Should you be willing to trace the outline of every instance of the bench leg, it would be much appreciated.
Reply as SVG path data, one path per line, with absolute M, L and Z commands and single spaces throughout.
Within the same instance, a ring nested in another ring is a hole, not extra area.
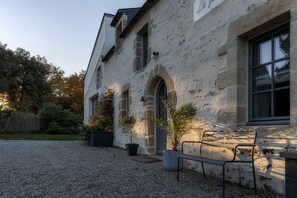
M 225 165 L 223 165 L 223 182 L 222 180 L 223 186 L 223 198 L 225 198 Z
M 257 190 L 256 181 L 255 173 L 254 160 L 252 160 L 253 176 L 254 184 L 254 190 L 255 194 L 257 194 Z
M 177 166 L 177 182 L 179 182 L 179 157 L 176 159 L 178 159 Z
M 205 173 L 204 166 L 203 162 L 201 162 L 203 174 L 203 177 L 205 177 Z

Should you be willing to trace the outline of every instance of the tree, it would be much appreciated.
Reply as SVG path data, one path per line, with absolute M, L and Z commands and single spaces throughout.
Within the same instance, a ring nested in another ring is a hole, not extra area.
M 50 90 L 49 84 L 46 82 L 47 71 L 43 63 L 40 59 L 40 57 L 31 56 L 29 52 L 21 48 L 17 48 L 14 52 L 6 47 L 7 46 L 0 43 L 0 70 L 2 71 L 0 75 L 0 92 L 7 94 L 7 98 L 11 107 L 19 111 L 32 112 L 38 112 L 38 106 L 43 102 L 43 98 Z
M 47 94 L 46 101 L 49 102 L 53 102 L 61 106 L 65 109 L 69 109 L 74 112 L 77 113 L 82 114 L 83 112 L 83 103 L 84 81 L 85 71 L 82 70 L 79 74 L 75 73 L 67 77 L 64 77 L 64 71 L 63 71 L 58 67 L 51 66 L 50 69 L 50 74 L 48 78 L 48 82 L 50 83 L 51 87 L 52 94 L 48 95 Z
M 38 56 L 31 56 L 29 52 L 21 48 L 18 48 L 14 51 L 8 49 L 6 45 L 0 43 L 0 94 L 6 94 L 10 108 L 20 111 L 31 112 L 37 112 L 40 106 L 45 102 L 53 102 L 59 105 L 64 109 L 68 109 L 76 113 L 83 114 L 83 86 L 85 71 L 82 70 L 79 74 L 75 73 L 65 78 L 65 72 L 59 67 L 49 63 L 45 57 Z
M 65 103 L 67 100 L 65 101 L 64 86 L 65 88 L 65 78 L 64 76 L 65 72 L 58 67 L 53 65 L 54 64 L 47 64 L 47 68 L 48 72 L 47 80 L 50 85 L 51 89 L 51 93 L 46 95 L 45 101 L 48 102 L 52 102 L 58 104 L 64 108 L 66 107 Z
M 82 70 L 79 74 L 75 73 L 66 78 L 65 83 L 65 87 L 64 91 L 66 96 L 70 102 L 70 108 L 73 112 L 82 114 L 83 112 L 83 101 L 84 85 L 84 81 L 85 71 Z

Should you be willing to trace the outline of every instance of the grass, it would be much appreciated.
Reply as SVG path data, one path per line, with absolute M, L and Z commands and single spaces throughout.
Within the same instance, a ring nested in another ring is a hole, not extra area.
M 0 140 L 39 140 L 58 141 L 71 141 L 80 140 L 81 138 L 81 136 L 77 135 L 59 135 L 45 134 L 41 134 L 23 133 L 0 133 Z

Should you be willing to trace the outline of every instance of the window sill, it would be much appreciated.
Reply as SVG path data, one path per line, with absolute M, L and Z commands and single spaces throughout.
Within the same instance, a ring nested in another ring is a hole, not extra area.
M 250 121 L 246 123 L 246 126 L 253 126 L 268 125 L 290 125 L 290 120 L 274 120 L 266 121 L 260 120 L 262 121 Z

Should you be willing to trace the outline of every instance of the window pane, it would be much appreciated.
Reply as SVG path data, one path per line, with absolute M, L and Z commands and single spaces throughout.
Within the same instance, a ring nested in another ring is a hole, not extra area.
M 289 47 L 290 49 L 289 42 L 289 36 L 286 32 L 286 34 L 283 34 L 275 38 L 274 39 L 274 47 L 275 45 L 274 51 L 275 55 L 274 60 L 278 60 L 277 59 L 289 57 Z
M 258 68 L 253 70 L 253 92 L 261 91 L 264 90 L 271 89 L 271 85 L 272 81 L 271 80 L 272 72 L 271 65 L 266 65 L 266 66 Z
M 283 90 L 275 91 L 274 94 L 274 112 L 275 116 L 289 116 L 290 114 L 290 94 L 289 89 L 285 89 Z
M 289 75 L 290 67 L 289 60 L 285 60 L 283 61 L 282 61 L 275 63 L 274 72 L 274 87 L 277 88 L 287 86 L 291 85 L 290 84 L 290 73 Z
M 254 65 L 255 66 L 269 62 L 271 62 L 272 59 L 271 54 L 272 54 L 271 47 L 271 40 L 269 40 L 264 42 L 263 42 L 257 45 L 255 60 Z
M 91 110 L 91 116 L 94 116 L 96 112 L 96 109 L 98 100 L 98 96 L 97 96 L 91 99 L 92 108 L 91 106 L 92 109 Z
M 263 93 L 254 95 L 253 98 L 253 118 L 261 118 L 270 117 L 271 115 L 271 93 L 269 92 L 267 93 Z
M 148 32 L 145 32 L 142 37 L 143 37 L 143 66 L 144 68 L 147 64 L 148 50 Z

